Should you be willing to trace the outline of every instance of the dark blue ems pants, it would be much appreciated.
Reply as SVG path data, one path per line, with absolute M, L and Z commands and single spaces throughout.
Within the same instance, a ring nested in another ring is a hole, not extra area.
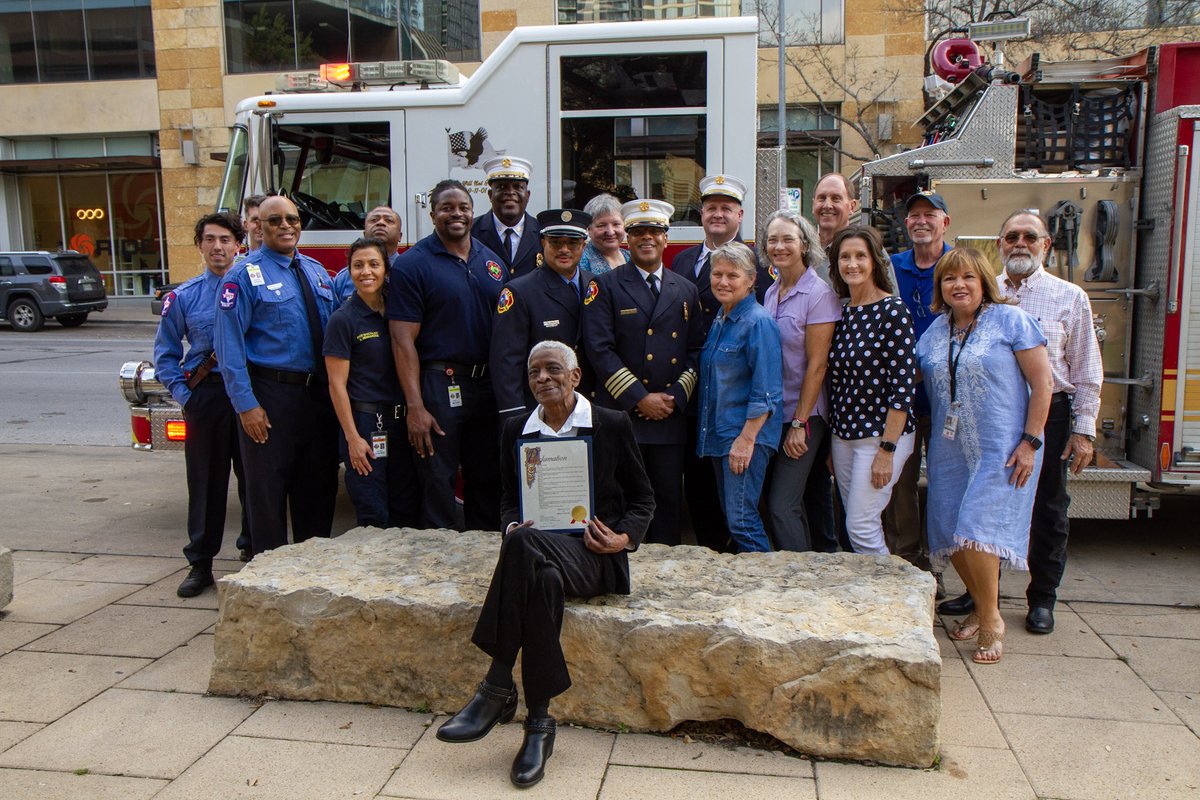
M 344 466 L 346 489 L 355 508 L 358 525 L 383 528 L 396 527 L 415 527 L 418 523 L 420 500 L 414 452 L 408 439 L 406 418 L 402 415 L 397 418 L 389 405 L 386 413 L 373 414 L 356 410 L 352 412 L 358 433 L 369 443 L 381 424 L 388 438 L 387 457 L 371 459 L 371 472 L 363 477 L 351 466 L 345 434 L 339 430 L 338 440 L 340 457 Z

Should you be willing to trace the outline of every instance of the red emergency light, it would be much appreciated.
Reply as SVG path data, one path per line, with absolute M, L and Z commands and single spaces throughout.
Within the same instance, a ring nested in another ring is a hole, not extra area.
M 187 431 L 186 422 L 183 420 L 168 420 L 165 425 L 166 440 L 174 442 L 182 442 L 186 441 Z
M 131 417 L 132 434 L 135 444 L 144 445 L 151 445 L 151 427 L 149 418 L 146 416 L 137 416 L 135 415 Z

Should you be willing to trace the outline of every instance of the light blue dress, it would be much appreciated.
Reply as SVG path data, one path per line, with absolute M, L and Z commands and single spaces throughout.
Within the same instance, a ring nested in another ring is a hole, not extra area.
M 928 452 L 928 490 L 927 523 L 930 557 L 936 567 L 944 568 L 952 553 L 972 548 L 999 556 L 1002 567 L 1027 571 L 1030 521 L 1044 450 L 1037 450 L 1033 475 L 1021 490 L 1010 484 L 1011 469 L 1004 466 L 1022 439 L 1030 391 L 1014 353 L 1047 343 L 1035 318 L 1015 306 L 989 304 L 984 307 L 957 363 L 958 429 L 953 441 L 943 436 L 943 424 L 950 409 L 949 314 L 940 315 L 918 341 L 916 351 L 932 410 L 931 440 Z

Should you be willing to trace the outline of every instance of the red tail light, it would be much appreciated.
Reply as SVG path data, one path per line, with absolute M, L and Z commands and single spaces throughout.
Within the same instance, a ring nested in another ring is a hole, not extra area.
M 136 444 L 151 445 L 151 427 L 149 417 L 131 416 L 133 440 Z
M 181 442 L 186 441 L 187 432 L 185 420 L 168 420 L 165 425 L 166 437 L 168 441 L 177 442 Z
M 60 291 L 67 291 L 67 282 L 65 277 L 57 275 L 53 275 L 49 277 L 49 283 L 56 289 Z

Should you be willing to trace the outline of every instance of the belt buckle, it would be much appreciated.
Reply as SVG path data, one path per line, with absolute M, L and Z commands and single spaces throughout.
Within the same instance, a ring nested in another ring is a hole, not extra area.
M 471 378 L 482 378 L 486 370 L 486 364 L 479 365 L 472 365 L 471 372 Z
M 306 373 L 303 386 L 308 387 L 312 386 L 313 379 L 316 375 L 313 373 Z
M 397 404 L 392 407 L 393 416 L 393 420 L 398 420 L 404 418 L 406 410 L 406 406 Z

